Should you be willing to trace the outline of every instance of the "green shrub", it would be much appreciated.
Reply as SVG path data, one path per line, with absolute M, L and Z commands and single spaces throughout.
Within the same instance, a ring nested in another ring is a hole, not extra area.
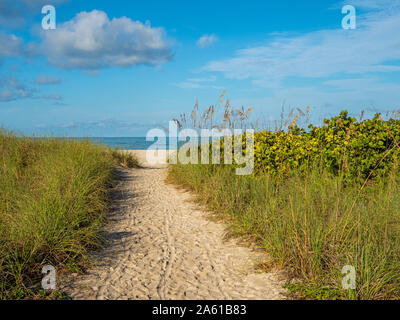
M 251 235 L 260 246 L 264 247 L 273 260 L 274 265 L 288 271 L 290 276 L 302 281 L 295 287 L 311 289 L 302 292 L 312 292 L 311 296 L 318 297 L 348 299 L 379 299 L 400 297 L 400 211 L 400 179 L 394 171 L 385 179 L 379 179 L 368 185 L 361 191 L 358 183 L 350 183 L 322 168 L 314 168 L 305 176 L 295 169 L 290 176 L 269 175 L 237 176 L 233 166 L 207 165 L 176 165 L 170 167 L 170 179 L 178 184 L 189 188 L 197 194 L 200 202 L 206 205 L 221 218 L 231 222 L 231 232 L 240 235 Z M 356 290 L 343 290 L 341 283 L 344 276 L 341 271 L 345 265 L 353 265 L 356 270 Z M 322 296 L 317 292 L 325 292 Z
M 373 119 L 358 121 L 343 110 L 339 116 L 325 120 L 322 128 L 310 125 L 307 131 L 292 124 L 288 131 L 262 131 L 255 133 L 255 172 L 249 176 L 235 176 L 235 165 L 176 165 L 170 167 L 170 178 L 176 183 L 188 187 L 197 193 L 199 200 L 223 218 L 229 218 L 233 233 L 253 236 L 270 254 L 275 265 L 284 269 L 301 282 L 287 286 L 292 290 L 296 290 L 313 298 L 328 299 L 379 299 L 400 297 L 400 195 L 400 181 L 398 164 L 400 148 L 400 121 L 392 119 L 385 121 L 377 114 Z M 344 276 L 341 271 L 345 265 L 354 266 L 356 271 L 356 290 L 343 290 L 341 282 Z M 221 147 L 221 159 L 223 159 L 223 141 Z
M 347 111 L 342 111 L 339 116 L 324 120 L 324 125 L 320 127 L 310 125 L 308 131 L 294 126 L 286 132 L 282 131 L 276 132 L 262 131 L 255 134 L 255 166 L 258 171 L 273 173 L 288 173 L 292 169 L 299 169 L 304 172 L 313 166 L 322 166 L 337 175 L 342 173 L 345 179 L 351 179 L 355 178 L 364 179 L 368 177 L 387 174 L 399 160 L 400 148 L 398 148 L 400 141 L 400 120 L 391 119 L 385 122 L 378 113 L 374 118 L 359 122 L 355 118 L 349 117 Z

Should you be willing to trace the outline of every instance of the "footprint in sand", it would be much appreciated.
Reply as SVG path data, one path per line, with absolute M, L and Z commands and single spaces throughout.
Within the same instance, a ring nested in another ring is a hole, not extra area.
M 137 169 L 121 169 L 118 173 L 121 182 L 115 193 L 114 206 L 105 229 L 106 244 L 103 248 L 93 254 L 94 264 L 84 276 L 67 276 L 62 282 L 61 289 L 75 299 L 198 299 L 202 300 L 243 299 L 284 299 L 284 289 L 276 272 L 265 273 L 255 271 L 255 265 L 266 258 L 264 253 L 257 253 L 248 248 L 240 247 L 235 240 L 223 241 L 225 229 L 223 224 L 213 222 L 207 219 L 207 214 L 197 205 L 190 201 L 192 195 L 164 182 L 167 174 L 166 165 L 146 166 L 145 159 L 144 151 L 134 151 L 146 167 Z

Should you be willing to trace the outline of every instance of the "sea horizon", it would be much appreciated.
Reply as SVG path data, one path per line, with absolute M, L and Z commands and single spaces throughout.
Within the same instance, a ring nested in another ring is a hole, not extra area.
M 176 149 L 175 143 L 170 143 L 170 138 L 157 138 L 153 141 L 147 141 L 145 137 L 55 137 L 61 139 L 85 140 L 89 140 L 97 144 L 102 144 L 107 146 L 111 148 L 115 148 L 123 150 L 136 150 L 159 149 Z M 183 144 L 183 141 L 178 141 L 179 146 Z

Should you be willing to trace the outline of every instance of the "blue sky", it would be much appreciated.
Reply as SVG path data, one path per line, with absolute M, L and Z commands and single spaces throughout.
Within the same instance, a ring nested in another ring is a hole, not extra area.
M 346 108 L 355 115 L 364 109 L 369 113 L 400 109 L 400 38 L 396 35 L 400 29 L 400 0 L 367 0 L 341 1 L 315 0 L 246 1 L 204 0 L 200 1 L 46 0 L 0 0 L 0 126 L 25 133 L 89 136 L 142 136 L 150 129 L 163 125 L 182 112 L 190 112 L 197 98 L 202 108 L 216 103 L 223 90 L 234 106 L 256 107 L 252 117 L 265 126 L 280 117 L 282 103 L 288 108 L 304 108 L 309 104 L 315 123 Z M 56 7 L 57 30 L 43 30 L 41 9 L 46 3 Z M 343 30 L 341 8 L 347 4 L 353 5 L 357 12 L 357 29 Z

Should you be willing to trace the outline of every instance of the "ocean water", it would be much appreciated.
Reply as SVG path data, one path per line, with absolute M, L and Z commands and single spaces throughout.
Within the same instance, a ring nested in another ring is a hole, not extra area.
M 146 137 L 91 137 L 87 138 L 75 138 L 78 139 L 88 139 L 92 141 L 97 144 L 103 144 L 113 148 L 117 148 L 123 150 L 137 150 L 158 149 L 174 149 L 172 138 L 165 138 L 154 141 L 146 141 Z M 185 142 L 179 141 L 177 146 L 180 146 Z

